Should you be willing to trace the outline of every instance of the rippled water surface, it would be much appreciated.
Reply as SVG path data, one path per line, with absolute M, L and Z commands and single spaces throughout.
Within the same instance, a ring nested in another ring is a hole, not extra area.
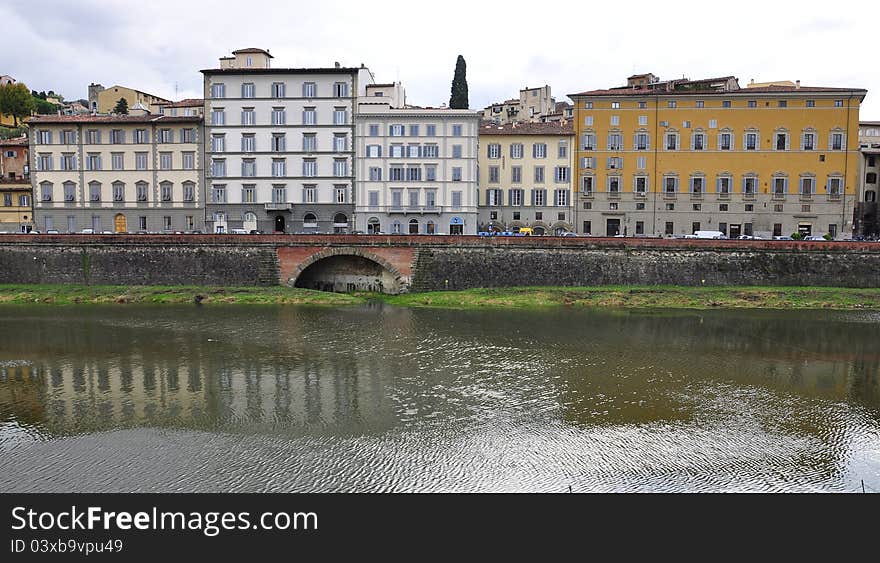
M 559 491 L 737 491 L 833 491 L 880 490 L 880 317 L 870 313 L 737 312 L 445 311 L 399 309 L 378 305 L 342 309 L 286 307 L 0 307 L 0 491 Z

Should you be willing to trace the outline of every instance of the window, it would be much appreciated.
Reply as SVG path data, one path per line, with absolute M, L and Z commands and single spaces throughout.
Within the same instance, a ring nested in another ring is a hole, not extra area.
M 221 134 L 212 135 L 211 146 L 211 151 L 219 153 L 221 152 L 225 152 L 225 135 Z
M 393 137 L 397 137 L 404 136 L 405 132 L 405 127 L 401 124 L 395 124 L 390 126 L 389 131 L 389 135 Z
M 775 136 L 775 150 L 779 151 L 783 151 L 788 150 L 788 135 L 785 133 L 781 133 L 777 132 Z
M 430 124 L 426 126 L 426 135 L 430 137 L 435 137 L 436 135 L 436 125 Z
M 581 157 L 581 168 L 586 169 L 595 169 L 596 163 L 596 157 Z
M 500 173 L 500 168 L 497 166 L 489 166 L 489 183 L 497 183 L 501 180 L 499 179 Z
M 286 177 L 286 159 L 282 158 L 272 158 L 272 177 Z
M 368 194 L 368 205 L 371 207 L 378 207 L 379 191 L 370 191 Z
M 609 157 L 607 160 L 607 168 L 610 169 L 618 170 L 623 168 L 623 157 Z
M 100 153 L 88 153 L 86 160 L 86 170 L 91 170 L 98 171 L 102 170 L 102 161 Z
M 272 203 L 287 203 L 287 197 L 286 188 L 284 184 L 273 184 L 272 187 L 271 198 L 272 196 Z
M 778 107 L 783 108 L 787 107 L 787 101 L 785 100 L 779 100 L 778 103 Z
M 843 107 L 843 100 L 835 100 L 834 103 L 834 107 Z
M 745 150 L 750 151 L 757 150 L 758 146 L 758 134 L 753 132 L 749 132 L 745 134 L 744 142 L 745 146 Z
M 173 185 L 169 182 L 161 182 L 160 185 L 160 197 L 162 202 L 172 202 L 172 197 Z
M 596 135 L 592 134 L 582 134 L 582 150 L 595 150 L 596 146 Z
M 610 194 L 619 194 L 621 190 L 621 182 L 619 177 L 615 176 L 609 176 L 607 179 L 607 192 Z
M 212 176 L 217 177 L 226 177 L 226 159 L 212 159 Z
M 39 130 L 37 133 L 38 144 L 52 144 L 52 132 L 45 130 Z M 72 140 L 71 142 L 63 143 L 66 144 L 73 144 Z
M 87 130 L 86 135 L 86 144 L 101 144 L 101 131 L 92 129 L 91 130 Z
M 66 171 L 76 170 L 76 158 L 74 153 L 64 153 L 61 157 L 60 162 L 61 170 Z M 113 154 L 119 154 L 118 152 Z
M 168 143 L 173 143 L 173 130 L 168 128 L 164 128 L 159 130 L 158 142 L 167 144 Z
M 524 190 L 520 189 L 510 189 L 509 192 L 508 202 L 510 206 L 522 206 L 524 198 Z
M 197 143 L 196 136 L 196 130 L 192 128 L 185 128 L 181 130 L 181 143 Z
M 317 149 L 317 137 L 315 133 L 304 133 L 302 137 L 302 150 L 305 152 L 315 152 Z
M 225 84 L 221 83 L 215 83 L 211 85 L 211 98 L 225 98 Z
M 811 132 L 806 132 L 802 134 L 802 138 L 801 149 L 806 151 L 810 151 L 815 150 L 815 134 Z
M 226 203 L 226 185 L 212 185 L 212 203 Z
M 757 178 L 753 177 L 744 177 L 743 180 L 743 194 L 750 195 L 754 195 L 756 192 L 757 182 Z
M 719 150 L 728 151 L 733 150 L 733 137 L 732 133 L 728 133 L 724 132 L 719 134 L 719 139 L 718 146 Z
M 594 119 L 593 116 L 589 115 L 585 117 L 585 126 L 590 127 L 592 127 L 594 123 Z
M 304 98 L 313 98 L 317 96 L 317 92 L 316 83 L 312 82 L 304 82 L 302 89 L 302 94 Z
M 667 107 L 670 108 L 676 108 L 677 106 L 677 102 L 671 100 L 667 102 Z
M 704 101 L 700 100 L 698 100 L 697 102 L 696 100 L 695 107 L 698 108 L 704 108 Z
M 783 195 L 787 192 L 787 179 L 783 177 L 775 177 L 773 180 L 773 194 L 778 196 Z
M 452 170 L 452 181 L 457 182 L 463 181 L 462 180 L 462 168 L 460 167 L 453 167 Z
M 486 202 L 487 206 L 499 206 L 503 204 L 502 199 L 502 190 L 498 189 L 487 189 L 486 192 Z
M 316 125 L 317 121 L 316 107 L 305 107 L 303 110 L 303 125 Z
M 747 107 L 750 108 L 757 108 L 757 101 L 755 100 L 749 100 L 747 103 Z
M 511 183 L 517 184 L 522 182 L 522 166 L 515 166 L 511 168 Z
M 302 199 L 303 203 L 316 203 L 316 187 L 313 185 L 303 185 Z M 304 223 L 316 223 L 316 220 L 313 214 L 308 214 L 304 220 Z
M 780 212 L 780 213 L 784 211 L 784 204 L 774 204 L 774 212 Z
M 462 135 L 462 125 L 458 124 L 456 124 L 452 126 L 452 136 L 455 137 L 461 137 Z
M 672 222 L 665 222 L 665 234 L 668 235 L 672 235 L 674 232 L 674 223 Z
M 586 101 L 584 105 L 585 109 L 592 109 L 593 107 L 593 102 L 589 101 Z
M 801 196 L 806 197 L 812 196 L 815 190 L 815 180 L 810 177 L 801 177 L 801 187 L 800 192 Z
M 271 114 L 271 125 L 284 125 L 286 122 L 286 113 L 284 107 L 273 107 Z
M 620 103 L 618 102 L 611 102 L 611 108 L 614 109 L 619 109 L 620 107 Z
M 110 130 L 110 144 L 125 144 L 125 134 L 124 130 L 116 129 Z
M 334 159 L 333 168 L 333 175 L 336 177 L 344 177 L 348 175 L 347 159 L 343 158 Z
M 256 189 L 253 184 L 243 185 L 242 192 L 242 203 L 255 203 L 256 199 Z
M 347 111 L 345 107 L 335 107 L 333 114 L 333 125 L 343 125 L 347 124 Z
M 272 98 L 285 98 L 285 84 L 282 82 L 272 83 L 270 91 Z
M 425 181 L 431 182 L 436 181 L 436 169 L 437 169 L 436 165 L 425 165 Z
M 830 150 L 843 150 L 843 133 L 832 133 L 830 141 Z
M 195 201 L 195 183 L 188 181 L 183 183 L 183 198 L 184 202 L 191 202 Z
M 53 170 L 53 158 L 51 154 L 40 154 L 37 160 L 37 169 L 40 171 L 49 171 Z
M 92 202 L 101 202 L 101 184 L 98 182 L 89 182 L 89 200 Z
M 608 133 L 608 150 L 612 150 L 617 151 L 623 149 L 622 134 L 618 133 Z
M 536 166 L 534 169 L 534 181 L 537 183 L 544 183 L 544 166 Z
M 666 133 L 666 150 L 677 150 L 678 146 L 678 137 L 677 133 Z
M 754 205 L 752 204 L 745 204 L 744 208 L 745 212 L 753 212 L 754 210 Z
M 172 170 L 172 152 L 163 152 L 159 154 L 159 166 L 160 170 Z
M 242 159 L 241 164 L 241 175 L 244 177 L 256 177 L 256 163 L 255 159 Z
M 546 198 L 546 190 L 540 189 L 533 189 L 532 192 L 533 202 L 533 206 L 537 206 L 539 207 L 546 206 L 547 203 Z
M 286 135 L 283 133 L 273 133 L 271 140 L 271 152 L 284 152 L 286 149 Z
M 343 82 L 338 82 L 333 84 L 333 97 L 348 97 L 348 84 Z
M 555 172 L 554 174 L 556 183 L 565 183 L 569 182 L 570 178 L 570 168 L 566 166 L 565 167 L 559 166 L 555 168 Z
M 555 206 L 559 207 L 563 207 L 568 206 L 568 197 L 569 193 L 568 190 L 555 190 Z
M 646 157 L 640 156 L 641 157 L 637 157 L 637 169 L 642 170 L 646 169 L 647 160 Z
M 837 177 L 833 177 L 828 179 L 827 189 L 828 195 L 833 197 L 841 195 L 842 178 Z
M 182 152 L 182 168 L 185 170 L 194 170 L 195 160 L 195 152 Z
M 640 151 L 645 151 L 649 150 L 650 143 L 648 138 L 650 138 L 648 133 L 636 133 L 635 138 L 635 150 Z
M 719 204 L 719 212 L 728 212 L 729 210 L 729 204 Z M 719 230 L 721 230 L 720 227 Z
M 703 194 L 704 190 L 704 178 L 700 177 L 691 177 L 691 193 L 695 195 Z
M 709 128 L 712 129 L 718 128 L 717 127 L 717 120 L 713 119 L 710 119 L 709 122 Z
M 634 192 L 638 194 L 645 194 L 647 191 L 647 177 L 643 176 L 636 176 L 634 179 Z
M 140 171 L 147 170 L 148 164 L 148 153 L 144 152 L 136 152 L 135 155 L 135 169 Z
M 415 137 L 419 137 L 420 128 L 418 124 L 412 124 L 414 125 L 410 125 L 409 137 L 410 136 Z
M 722 101 L 722 107 L 725 108 L 730 108 L 731 106 L 731 101 L 727 100 L 723 100 L 725 101 Z
M 592 195 L 594 188 L 594 176 L 583 176 L 581 183 L 581 192 L 587 195 Z
M 242 134 L 241 143 L 241 148 L 242 152 L 255 152 L 256 149 L 255 136 L 254 134 Z
M 302 175 L 306 177 L 313 177 L 317 176 L 317 164 L 316 159 L 303 159 L 303 166 Z
M 705 149 L 705 135 L 702 133 L 694 133 L 692 137 L 692 150 L 701 151 Z
M 729 194 L 731 189 L 731 177 L 718 177 L 717 180 L 717 190 L 719 194 Z
M 241 98 L 255 98 L 255 87 L 253 83 L 243 83 L 241 87 Z
M 615 127 L 619 126 L 620 122 L 620 117 L 617 115 L 612 115 L 610 118 L 610 125 L 614 127 Z
M 492 143 L 487 146 L 488 158 L 493 159 L 499 159 L 501 156 L 501 145 Z
M 112 197 L 114 202 L 120 202 L 124 201 L 125 192 L 124 188 L 125 188 L 124 184 L 120 182 L 114 182 L 112 185 Z
M 211 121 L 212 125 L 219 126 L 225 125 L 225 112 L 223 108 L 213 108 L 211 116 Z M 140 142 L 146 142 L 145 140 Z
M 334 201 L 338 204 L 342 204 L 347 202 L 347 197 L 348 189 L 346 185 L 334 185 Z
M 145 182 L 136 182 L 136 200 L 139 202 L 147 202 L 148 193 L 147 195 L 148 188 L 148 184 Z
M 534 143 L 533 146 L 533 158 L 542 158 L 540 159 L 546 158 L 547 152 L 547 148 L 546 144 L 542 143 Z
M 667 194 L 673 194 L 677 193 L 678 189 L 678 178 L 674 177 L 664 177 L 664 192 Z
M 421 175 L 422 170 L 420 166 L 407 166 L 407 181 L 416 182 L 420 182 L 422 178 L 422 173 Z
M 452 157 L 455 158 L 462 158 L 462 145 L 453 145 L 452 148 Z

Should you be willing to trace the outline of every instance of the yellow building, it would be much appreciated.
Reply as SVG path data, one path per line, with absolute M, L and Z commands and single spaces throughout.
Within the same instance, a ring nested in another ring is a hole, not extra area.
M 30 232 L 33 227 L 32 190 L 29 176 L 28 159 L 29 152 L 27 136 L 14 139 L 0 140 L 0 233 Z
M 96 105 L 97 113 L 102 114 L 108 114 L 112 112 L 120 98 L 124 98 L 128 103 L 129 111 L 138 104 L 146 108 L 151 113 L 158 113 L 162 105 L 171 103 L 169 100 L 147 93 L 123 86 L 116 85 L 108 88 L 97 90 L 93 101 Z
M 845 238 L 852 234 L 854 208 L 859 182 L 858 114 L 867 90 L 779 84 L 740 88 L 736 77 L 661 81 L 652 74 L 631 76 L 627 86 L 574 94 L 577 147 L 577 226 L 580 232 L 596 235 L 674 236 L 689 235 L 698 230 L 718 230 L 731 237 L 753 235 L 765 238 L 799 233 Z
M 532 227 L 535 234 L 560 234 L 574 231 L 574 221 L 572 215 L 572 187 L 574 130 L 571 122 L 558 121 L 542 123 L 516 123 L 501 125 L 483 122 L 479 131 L 479 192 L 478 231 L 516 231 L 522 227 Z

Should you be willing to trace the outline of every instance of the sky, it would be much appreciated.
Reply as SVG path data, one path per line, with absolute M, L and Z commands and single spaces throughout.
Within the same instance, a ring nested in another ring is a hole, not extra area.
M 880 121 L 880 82 L 875 49 L 880 8 L 876 1 L 854 0 L 836 5 L 810 0 L 791 2 L 740 0 L 731 2 L 627 1 L 552 3 L 507 1 L 487 3 L 453 0 L 431 2 L 311 0 L 305 1 L 152 0 L 137 3 L 120 0 L 43 0 L 36 9 L 32 0 L 0 0 L 4 44 L 15 46 L 0 64 L 0 75 L 7 73 L 36 91 L 53 90 L 70 99 L 87 98 L 87 84 L 124 85 L 170 99 L 202 97 L 202 69 L 218 67 L 218 58 L 242 47 L 261 47 L 273 53 L 273 67 L 344 66 L 368 65 L 378 82 L 403 81 L 410 104 L 433 106 L 448 102 L 456 58 L 460 53 L 466 60 L 470 107 L 478 110 L 494 102 L 516 97 L 521 88 L 549 84 L 557 101 L 567 100 L 566 94 L 623 85 L 631 74 L 651 72 L 663 79 L 737 76 L 742 87 L 750 81 L 801 80 L 802 85 L 864 88 L 869 90 L 859 118 Z

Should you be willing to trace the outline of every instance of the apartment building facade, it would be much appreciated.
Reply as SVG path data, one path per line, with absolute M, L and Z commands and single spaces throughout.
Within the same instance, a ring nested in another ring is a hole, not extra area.
M 486 232 L 516 231 L 523 227 L 530 227 L 536 235 L 556 235 L 575 230 L 573 211 L 574 130 L 572 122 L 558 121 L 535 123 L 515 123 L 504 125 L 483 122 L 480 127 L 479 180 L 479 230 Z
M 553 96 L 549 84 L 544 86 L 531 88 L 527 87 L 520 90 L 518 98 L 507 100 L 487 106 L 482 113 L 482 118 L 500 125 L 518 122 L 537 122 L 549 120 L 559 120 L 565 118 L 565 105 L 559 106 Z
M 201 117 L 176 117 L 148 115 L 109 116 L 86 115 L 76 116 L 35 116 L 30 123 L 31 183 L 34 190 L 34 216 L 37 229 L 71 233 L 89 229 L 95 232 L 167 232 L 204 230 L 204 182 L 201 149 L 203 122 Z
M 652 75 L 637 75 L 624 87 L 570 94 L 575 103 L 578 232 L 595 235 L 680 236 L 699 230 L 719 230 L 732 238 L 744 234 L 767 238 L 795 233 L 844 237 L 851 235 L 859 182 L 858 111 L 867 91 L 860 89 L 808 87 L 795 83 L 740 88 L 736 77 L 695 80 L 682 79 L 662 82 Z
M 434 234 L 477 234 L 477 161 L 479 112 L 461 109 L 415 107 L 404 105 L 405 94 L 399 84 L 367 86 L 365 98 L 360 99 L 355 125 L 356 154 L 355 205 L 356 229 L 366 233 Z
M 880 122 L 874 121 L 864 121 L 859 123 L 860 179 L 860 185 L 858 201 L 855 214 L 855 224 L 854 235 L 863 236 L 875 237 L 880 236 L 880 213 L 878 213 L 878 190 L 880 190 L 880 145 Z
M 32 191 L 29 174 L 29 150 L 27 137 L 0 140 L 0 232 L 30 232 L 33 228 Z
M 207 221 L 211 232 L 227 232 L 238 229 L 285 233 L 344 232 L 351 230 L 353 210 L 353 148 L 355 99 L 364 95 L 366 85 L 375 82 L 367 67 L 347 68 L 338 65 L 328 68 L 271 68 L 271 54 L 261 49 L 242 49 L 220 60 L 220 68 L 203 70 L 204 80 L 206 132 L 205 149 L 208 183 Z

